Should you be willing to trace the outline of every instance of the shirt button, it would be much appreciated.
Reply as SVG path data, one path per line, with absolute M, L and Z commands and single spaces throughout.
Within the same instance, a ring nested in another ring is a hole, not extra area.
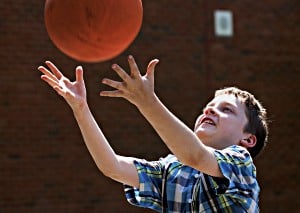
M 201 176 L 199 174 L 195 174 L 194 176 L 195 178 L 199 178 Z
M 188 199 L 188 203 L 192 203 L 192 199 Z

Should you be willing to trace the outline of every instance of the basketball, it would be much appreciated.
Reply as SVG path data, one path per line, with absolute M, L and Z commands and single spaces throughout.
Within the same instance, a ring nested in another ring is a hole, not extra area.
M 85 62 L 102 62 L 113 58 L 125 51 L 134 40 L 139 32 L 142 24 L 143 14 L 143 9 L 141 0 L 46 0 L 44 11 L 46 29 L 50 38 L 56 47 L 65 54 L 78 61 Z

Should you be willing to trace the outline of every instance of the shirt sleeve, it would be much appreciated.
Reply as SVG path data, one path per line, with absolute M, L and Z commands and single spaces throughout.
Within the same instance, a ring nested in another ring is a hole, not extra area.
M 168 157 L 160 159 L 159 161 L 152 161 L 150 162 L 145 160 L 137 159 L 133 161 L 135 165 L 139 176 L 139 188 L 135 188 L 124 184 L 124 189 L 126 198 L 129 203 L 140 207 L 149 208 L 160 212 L 162 207 L 162 197 L 161 193 L 162 189 L 162 179 L 164 168 L 168 160 Z
M 228 181 L 228 184 L 225 190 L 225 195 L 229 196 L 244 206 L 248 209 L 257 204 L 258 200 L 258 196 L 260 189 L 256 179 L 256 169 L 254 165 L 251 157 L 249 153 L 246 148 L 239 146 L 232 146 L 222 150 L 216 150 L 215 155 L 219 165 L 220 170 L 224 176 Z

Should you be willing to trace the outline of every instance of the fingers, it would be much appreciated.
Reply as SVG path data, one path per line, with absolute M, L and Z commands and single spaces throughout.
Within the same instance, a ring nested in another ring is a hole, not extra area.
M 67 84 L 70 83 L 69 79 L 64 76 L 52 62 L 48 61 L 45 62 L 48 67 L 48 68 L 41 66 L 38 67 L 38 70 L 44 74 L 44 75 L 41 76 L 41 78 L 53 87 L 54 86 L 59 84 L 61 80 L 65 83 Z M 83 82 L 83 70 L 82 66 L 77 66 L 76 69 L 76 81 L 81 82 Z
M 41 72 L 46 76 L 42 76 L 43 81 L 44 80 L 49 79 L 49 80 L 51 79 L 52 81 L 47 81 L 48 83 L 51 82 L 53 83 L 54 81 L 57 82 L 63 77 L 63 75 L 52 62 L 48 61 L 45 62 L 49 69 L 48 69 L 43 66 L 39 66 L 38 69 Z M 47 76 L 47 78 L 44 77 Z M 50 72 L 49 70 L 50 68 Z
M 122 82 L 115 81 L 110 79 L 106 79 L 106 78 L 102 80 L 102 83 L 118 90 L 123 90 L 124 88 L 124 83 Z
M 60 96 L 64 97 L 65 93 L 65 92 L 62 88 L 58 86 L 54 86 L 53 88 Z
M 83 82 L 84 81 L 83 76 L 83 70 L 82 66 L 77 66 L 76 71 L 76 81 L 79 82 Z
M 57 76 L 55 76 L 47 69 L 43 66 L 39 66 L 38 69 L 38 70 L 44 74 L 43 76 L 42 74 L 42 77 L 46 76 L 54 81 L 58 81 L 56 82 L 60 81 L 55 77 Z
M 157 63 L 158 65 L 159 61 L 158 59 L 153 59 L 153 61 L 152 59 L 148 65 L 147 69 L 154 69 Z
M 43 80 L 49 84 L 50 86 L 54 88 L 55 86 L 59 86 L 59 81 L 55 80 L 50 77 L 46 75 L 42 75 L 41 78 Z
M 141 90 L 137 88 L 139 88 L 146 87 L 145 84 L 152 85 L 153 87 L 154 77 L 154 73 L 155 67 L 159 60 L 157 59 L 152 60 L 148 65 L 146 74 L 145 76 L 148 81 L 143 81 L 140 72 L 136 63 L 133 57 L 129 55 L 128 60 L 131 72 L 131 73 L 130 77 L 120 66 L 116 64 L 112 65 L 112 69 L 116 72 L 123 81 L 121 82 L 115 81 L 110 79 L 106 79 L 106 78 L 102 80 L 102 83 L 116 89 L 115 91 L 105 91 L 100 93 L 101 96 L 118 97 L 128 97 L 128 94 L 137 93 L 135 92 Z
M 131 78 L 136 79 L 141 77 L 141 74 L 133 56 L 129 55 L 128 58 L 128 62 L 130 67 L 131 75 L 129 76 L 119 65 L 115 64 L 112 65 L 112 69 L 116 72 L 123 81 L 126 82 Z M 147 73 L 150 69 L 150 71 L 153 71 L 155 66 L 159 61 L 158 59 L 153 59 L 149 64 L 147 69 Z
M 158 59 L 155 59 L 151 61 L 150 62 L 148 65 L 146 75 L 145 75 L 147 79 L 149 79 L 152 83 L 153 85 L 154 83 L 154 73 L 156 65 L 160 62 L 159 61 Z
M 102 91 L 100 92 L 100 96 L 109 97 L 119 97 L 117 98 L 121 97 L 124 97 L 124 95 L 122 91 L 118 90 L 113 90 L 115 91 Z
M 133 56 L 129 55 L 128 60 L 131 72 L 131 76 L 134 78 L 137 78 L 141 76 L 139 69 L 137 65 Z
M 155 68 L 155 67 L 159 62 L 159 60 L 158 59 L 154 59 L 148 64 L 147 71 L 147 75 L 152 74 L 154 72 Z
M 45 62 L 46 64 L 50 69 L 53 74 L 59 79 L 60 79 L 64 76 L 63 75 L 59 70 L 52 62 L 48 61 Z
M 63 76 L 57 69 L 54 65 L 54 64 L 48 61 L 46 61 L 46 65 L 49 67 L 51 71 L 48 70 L 48 69 L 43 66 L 39 66 L 38 69 L 38 70 L 44 74 L 44 75 L 41 76 L 41 79 L 48 83 L 50 86 L 54 88 L 54 87 L 59 86 L 60 82 L 60 80 Z
M 127 73 L 118 65 L 117 64 L 113 64 L 112 67 L 112 68 L 119 76 L 124 82 L 128 81 L 129 77 Z

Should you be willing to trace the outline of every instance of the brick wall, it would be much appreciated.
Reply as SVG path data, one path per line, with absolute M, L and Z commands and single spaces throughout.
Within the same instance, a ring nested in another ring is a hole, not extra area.
M 116 152 L 125 155 L 135 156 L 152 160 L 165 155 L 169 152 L 148 124 L 132 105 L 123 100 L 100 98 L 97 93 L 105 87 L 98 82 L 104 77 L 115 77 L 109 68 L 113 61 L 127 67 L 125 61 L 128 54 L 134 54 L 141 68 L 145 68 L 149 60 L 155 57 L 161 60 L 156 73 L 156 90 L 159 96 L 170 109 L 191 128 L 197 115 L 212 95 L 214 90 L 224 86 L 235 85 L 253 92 L 267 106 L 272 122 L 270 132 L 270 143 L 263 155 L 256 160 L 259 181 L 262 188 L 260 202 L 261 212 L 297 212 L 299 205 L 296 201 L 299 175 L 299 154 L 292 153 L 299 150 L 299 136 L 293 132 L 300 128 L 296 120 L 299 116 L 299 89 L 295 87 L 299 84 L 300 50 L 300 4 L 298 0 L 225 1 L 183 0 L 143 1 L 144 9 L 144 19 L 142 28 L 137 38 L 125 52 L 111 61 L 94 64 L 82 64 L 84 68 L 90 106 Z M 46 85 L 40 81 L 36 68 L 47 59 L 54 61 L 69 77 L 73 78 L 73 69 L 80 63 L 69 58 L 56 49 L 49 39 L 44 26 L 43 13 L 44 1 L 26 0 L 1 0 L 0 5 L 0 129 L 0 212 L 151 212 L 130 206 L 125 200 L 121 185 L 103 176 L 97 169 L 83 142 L 78 128 L 67 105 Z M 234 38 L 216 38 L 213 31 L 213 13 L 214 9 L 230 9 L 234 16 Z

